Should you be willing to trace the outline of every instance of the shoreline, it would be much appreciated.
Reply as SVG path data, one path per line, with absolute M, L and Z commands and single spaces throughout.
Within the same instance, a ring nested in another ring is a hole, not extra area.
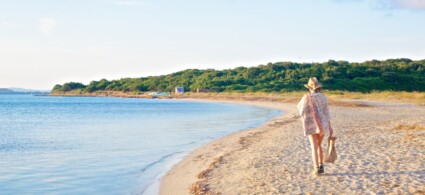
M 176 100 L 196 102 L 211 103 L 217 103 L 232 104 L 248 106 L 255 106 L 262 107 L 267 109 L 276 110 L 280 111 L 281 113 L 268 119 L 257 127 L 253 128 L 244 129 L 234 132 L 212 140 L 210 140 L 197 147 L 194 148 L 190 151 L 184 153 L 187 153 L 180 158 L 174 160 L 175 162 L 167 165 L 168 168 L 158 176 L 159 180 L 152 183 L 145 188 L 141 193 L 144 194 L 144 193 L 153 194 L 157 193 L 161 194 L 163 184 L 163 180 L 166 175 L 171 171 L 179 164 L 194 153 L 195 151 L 213 143 L 219 140 L 223 139 L 227 137 L 236 136 L 243 132 L 248 131 L 252 131 L 262 127 L 267 124 L 271 121 L 286 114 L 284 109 L 277 109 L 270 105 L 259 105 L 258 102 L 240 102 L 229 100 L 215 100 L 207 99 L 185 98 L 176 98 L 168 99 L 163 100 L 166 100 Z M 176 194 L 175 189 L 171 189 L 171 190 L 168 194 Z M 171 183 L 175 183 L 175 182 L 173 177 L 173 182 Z
M 259 134 L 264 133 L 271 127 L 275 128 L 283 122 L 286 123 L 290 123 L 299 117 L 293 116 L 297 112 L 295 108 L 287 107 L 292 104 L 269 102 L 251 101 L 229 100 L 221 99 L 221 100 L 185 98 L 180 100 L 209 102 L 214 103 L 226 103 L 264 107 L 269 109 L 278 110 L 282 112 L 281 114 L 270 119 L 258 127 L 239 131 L 214 140 L 195 149 L 186 156 L 179 162 L 172 167 L 166 174 L 161 177 L 160 186 L 160 194 L 188 194 L 189 192 L 193 193 L 206 188 L 199 183 L 198 184 L 199 176 L 208 172 L 209 168 L 221 160 L 224 156 L 229 155 L 232 151 L 244 146 L 245 139 L 248 139 Z M 232 147 L 233 145 L 237 147 Z
M 196 151 L 201 150 L 204 152 L 202 149 L 218 143 L 223 142 L 222 140 L 226 140 L 238 138 L 238 139 L 242 136 L 246 136 L 257 133 L 263 130 L 264 127 L 283 117 L 286 117 L 288 114 L 286 108 L 285 110 L 281 107 L 276 107 L 274 102 L 268 102 L 252 100 L 243 100 L 227 99 L 220 97 L 217 99 L 212 99 L 211 97 L 203 98 L 181 97 L 182 96 L 172 97 L 158 98 L 147 96 L 131 96 L 127 95 L 123 96 L 109 95 L 70 95 L 50 95 L 48 96 L 73 97 L 101 97 L 124 98 L 130 98 L 153 99 L 176 100 L 191 101 L 209 103 L 218 103 L 235 104 L 249 106 L 256 106 L 274 110 L 278 110 L 282 113 L 269 119 L 257 127 L 248 129 L 244 129 L 207 142 L 197 147 L 190 151 L 176 162 L 169 165 L 169 168 L 159 175 L 159 182 L 154 182 L 147 186 L 141 193 L 153 193 L 158 192 L 163 195 L 163 189 L 164 177 L 167 177 L 172 170 L 177 166 L 184 161 L 192 156 Z M 170 191 L 164 194 L 175 194 L 177 189 L 171 188 Z M 185 189 L 183 189 L 181 194 L 186 194 Z M 172 177 L 172 183 L 175 183 L 175 179 Z M 198 174 L 198 170 L 193 173 Z M 188 181 L 185 177 L 184 181 Z
M 277 99 L 265 97 L 213 96 L 194 97 L 182 96 L 165 99 L 240 104 L 266 107 L 278 110 L 284 110 L 284 114 L 268 121 L 263 125 L 257 128 L 244 130 L 219 138 L 196 149 L 178 163 L 160 179 L 160 194 L 292 194 L 331 193 L 342 194 L 425 194 L 425 160 L 421 156 L 425 147 L 425 120 L 422 119 L 425 114 L 423 103 L 417 104 L 365 99 L 330 98 L 331 120 L 338 139 L 337 143 L 338 159 L 335 164 L 325 164 L 325 173 L 319 177 L 309 177 L 312 166 L 308 141 L 303 134 L 296 107 L 297 99 L 290 97 L 282 99 Z

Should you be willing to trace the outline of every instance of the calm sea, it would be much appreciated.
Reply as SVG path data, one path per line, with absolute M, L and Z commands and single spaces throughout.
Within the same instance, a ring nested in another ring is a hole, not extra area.
M 26 95 L 0 95 L 0 194 L 157 194 L 160 177 L 177 162 L 195 148 L 212 140 L 234 132 L 258 126 L 267 120 L 278 115 L 280 111 L 257 107 L 218 103 L 208 103 L 172 100 L 76 97 L 46 97 Z

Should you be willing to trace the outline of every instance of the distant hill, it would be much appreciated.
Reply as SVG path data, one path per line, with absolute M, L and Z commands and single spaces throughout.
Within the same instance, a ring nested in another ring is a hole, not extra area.
M 12 93 L 15 92 L 11 90 L 6 88 L 0 88 L 0 93 Z
M 29 94 L 27 93 L 36 94 L 41 94 L 48 93 L 51 91 L 45 90 L 35 90 L 31 89 L 17 88 L 0 88 L 0 93 L 6 94 L 4 93 L 11 94 Z
M 220 70 L 208 69 L 204 70 L 194 69 L 190 69 L 166 75 L 135 78 L 124 78 L 117 80 L 108 80 L 104 79 L 97 81 L 92 81 L 87 85 L 77 82 L 71 82 L 61 85 L 57 85 L 53 88 L 52 93 L 61 93 L 75 90 L 82 92 L 109 91 L 134 92 L 159 91 L 165 91 L 170 92 L 177 86 L 184 87 L 184 91 L 189 91 L 196 92 L 197 90 L 217 92 L 280 92 L 306 90 L 304 86 L 308 81 L 309 77 L 316 77 L 324 84 L 324 89 L 334 90 L 368 92 L 375 91 L 425 91 L 425 60 L 418 60 L 414 61 L 410 59 L 402 58 L 400 59 L 390 59 L 381 61 L 377 60 L 366 61 L 361 63 L 344 61 L 337 61 L 331 60 L 321 63 L 308 63 L 282 62 L 270 63 L 253 67 L 239 67 L 232 69 Z
M 49 90 L 36 90 L 32 89 L 18 88 L 6 88 L 14 92 L 32 93 L 36 92 L 37 93 L 48 93 L 51 91 Z

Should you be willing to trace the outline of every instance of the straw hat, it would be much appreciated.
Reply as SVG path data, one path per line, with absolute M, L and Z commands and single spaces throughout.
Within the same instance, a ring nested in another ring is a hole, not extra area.
M 316 77 L 311 77 L 308 82 L 309 83 L 305 85 L 303 85 L 307 88 L 311 90 L 315 90 L 322 87 L 323 85 L 318 81 Z

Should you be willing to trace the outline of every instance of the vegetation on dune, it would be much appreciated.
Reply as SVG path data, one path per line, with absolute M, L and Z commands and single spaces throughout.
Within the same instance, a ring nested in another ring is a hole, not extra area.
M 172 91 L 175 86 L 183 86 L 186 91 L 206 90 L 213 92 L 284 92 L 304 90 L 303 84 L 307 83 L 309 77 L 317 77 L 328 90 L 335 90 L 361 92 L 382 91 L 425 91 L 425 60 L 415 61 L 403 58 L 401 59 L 390 59 L 382 61 L 375 60 L 367 61 L 360 63 L 352 63 L 345 61 L 336 61 L 332 60 L 322 63 L 304 63 L 284 62 L 270 63 L 253 67 L 238 67 L 233 69 L 219 70 L 208 69 L 204 70 L 194 69 L 190 69 L 166 75 L 137 78 L 125 78 L 117 80 L 110 80 L 103 79 L 99 81 L 93 81 L 87 85 L 79 83 L 72 82 L 54 86 L 52 93 L 59 92 L 66 92 L 74 90 L 78 90 L 84 92 L 107 91 L 135 92 L 156 91 Z

